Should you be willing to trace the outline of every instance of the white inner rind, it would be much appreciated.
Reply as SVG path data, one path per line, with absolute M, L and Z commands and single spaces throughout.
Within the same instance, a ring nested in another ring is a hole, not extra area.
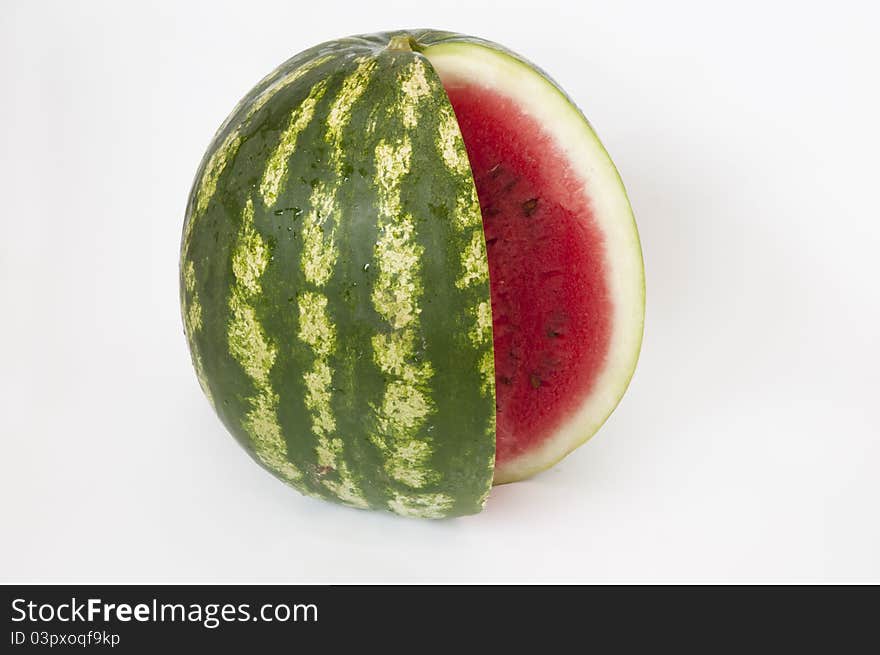
M 604 238 L 605 267 L 612 311 L 609 349 L 604 366 L 597 376 L 589 395 L 583 399 L 581 407 L 551 436 L 538 447 L 514 459 L 495 466 L 495 483 L 499 484 L 523 479 L 551 466 L 586 441 L 598 430 L 614 409 L 625 392 L 636 366 L 643 334 L 645 295 L 643 260 L 636 225 L 624 187 L 613 162 L 581 112 L 547 79 L 535 69 L 503 52 L 486 45 L 464 42 L 452 42 L 429 47 L 423 52 L 447 87 L 455 84 L 480 86 L 511 99 L 520 109 L 541 125 L 568 161 L 572 171 L 580 177 L 595 220 Z

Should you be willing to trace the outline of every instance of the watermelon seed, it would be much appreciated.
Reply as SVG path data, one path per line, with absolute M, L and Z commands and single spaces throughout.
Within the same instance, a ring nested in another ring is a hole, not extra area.
M 501 162 L 497 162 L 493 167 L 488 170 L 488 174 L 494 178 L 501 174 L 503 171 L 501 168 Z
M 526 217 L 530 217 L 534 212 L 537 206 L 538 202 L 538 198 L 532 198 L 523 203 L 522 206 L 523 211 Z
M 532 388 L 537 389 L 541 386 L 541 382 L 542 384 L 540 377 L 536 374 L 534 373 L 530 376 L 530 380 Z

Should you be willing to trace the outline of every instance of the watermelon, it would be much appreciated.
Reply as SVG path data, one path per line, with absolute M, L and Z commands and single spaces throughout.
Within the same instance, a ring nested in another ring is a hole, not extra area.
M 262 467 L 304 494 L 362 508 L 386 509 L 405 516 L 435 518 L 478 513 L 494 484 L 520 480 L 552 465 L 595 433 L 623 396 L 638 359 L 644 315 L 644 276 L 637 230 L 618 172 L 582 114 L 553 81 L 526 60 L 491 42 L 453 33 L 415 30 L 352 37 L 322 44 L 291 58 L 253 87 L 219 129 L 198 170 L 186 210 L 180 258 L 182 319 L 196 374 L 204 392 L 227 429 Z

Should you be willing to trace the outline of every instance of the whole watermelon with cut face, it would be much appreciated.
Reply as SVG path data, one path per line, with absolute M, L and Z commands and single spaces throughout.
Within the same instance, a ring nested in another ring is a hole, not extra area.
M 483 507 L 492 484 L 520 480 L 552 465 L 594 434 L 622 398 L 638 359 L 644 316 L 644 275 L 638 235 L 626 194 L 615 167 L 582 113 L 549 77 L 526 60 L 491 42 L 458 34 L 417 30 L 351 37 L 319 45 L 290 59 L 256 85 L 219 129 L 202 162 L 187 207 L 181 250 L 181 300 L 186 334 L 199 383 L 226 427 L 262 466 L 303 493 L 359 507 L 387 509 L 402 515 L 435 518 L 475 513 Z

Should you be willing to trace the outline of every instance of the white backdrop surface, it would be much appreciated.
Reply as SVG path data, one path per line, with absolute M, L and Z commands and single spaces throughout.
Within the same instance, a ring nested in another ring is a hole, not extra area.
M 252 2 L 240 3 L 7 2 L 0 23 L 0 181 L 4 208 L 0 212 L 0 435 L 0 582 L 880 582 L 880 346 L 880 212 L 877 208 L 880 153 L 877 12 L 868 2 L 807 3 L 597 2 Z M 242 95 L 278 63 L 312 44 L 343 35 L 404 27 L 437 27 L 475 34 L 506 44 L 548 70 L 585 111 L 620 169 L 637 217 L 645 255 L 648 292 L 647 321 L 641 361 L 626 398 L 598 436 L 555 468 L 527 482 L 496 488 L 484 514 L 452 521 L 421 522 L 343 508 L 301 497 L 256 467 L 216 420 L 192 373 L 179 315 L 177 258 L 183 210 L 197 164 L 216 128 Z

